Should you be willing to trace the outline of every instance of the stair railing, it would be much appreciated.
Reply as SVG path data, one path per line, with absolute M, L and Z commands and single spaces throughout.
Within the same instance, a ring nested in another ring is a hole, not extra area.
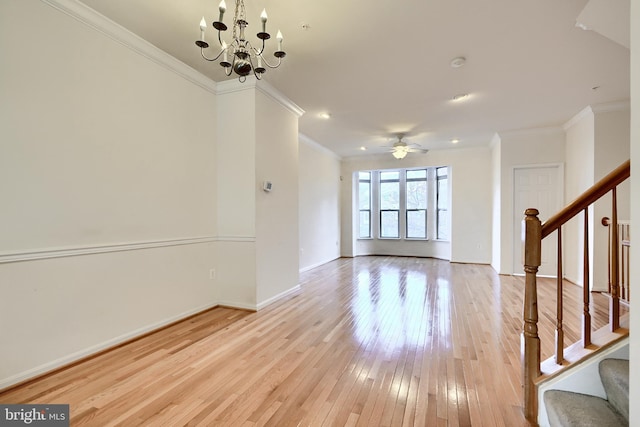
M 541 262 L 541 252 L 542 240 L 556 230 L 558 249 L 556 336 L 555 349 L 555 362 L 560 365 L 564 359 L 564 344 L 562 286 L 563 281 L 562 260 L 562 225 L 583 211 L 584 225 L 583 284 L 582 344 L 585 348 L 591 344 L 591 328 L 589 270 L 589 206 L 609 192 L 612 194 L 612 225 L 617 230 L 617 186 L 630 177 L 630 161 L 626 161 L 590 188 L 574 201 L 542 224 L 538 217 L 539 211 L 533 208 L 526 209 L 523 221 L 525 288 L 523 317 L 522 354 L 524 397 L 524 410 L 526 418 L 534 422 L 537 418 L 538 408 L 536 381 L 541 375 L 541 365 L 540 340 L 538 332 L 537 281 L 537 272 Z M 620 328 L 619 286 L 612 286 L 610 291 L 609 324 L 612 332 Z M 618 233 L 612 233 L 612 259 L 617 265 L 618 249 Z M 612 269 L 611 283 L 615 284 L 619 283 L 616 269 Z
M 608 240 L 609 244 L 608 249 L 608 292 L 611 293 L 611 288 L 613 283 L 612 271 L 617 268 L 618 272 L 619 288 L 619 294 L 620 300 L 629 303 L 630 301 L 630 263 L 630 249 L 631 245 L 630 236 L 630 221 L 618 221 L 616 232 L 618 244 L 618 263 L 614 265 L 613 254 L 613 238 L 614 228 L 611 219 L 607 217 L 603 217 L 601 221 L 602 225 L 608 227 Z

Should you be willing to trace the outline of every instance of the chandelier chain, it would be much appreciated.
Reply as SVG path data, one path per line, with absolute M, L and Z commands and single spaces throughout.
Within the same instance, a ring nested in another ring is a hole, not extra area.
M 241 20 L 246 21 L 246 14 L 245 9 L 244 0 L 236 0 L 236 5 L 234 15 L 233 26 L 233 30 L 232 34 L 233 40 L 238 40 L 237 34 L 238 26 L 234 24 Z

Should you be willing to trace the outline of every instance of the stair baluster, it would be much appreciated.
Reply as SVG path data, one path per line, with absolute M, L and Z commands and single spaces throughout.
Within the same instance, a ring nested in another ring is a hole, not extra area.
M 541 239 L 558 230 L 558 258 L 556 340 L 556 348 L 555 363 L 559 365 L 565 363 L 563 324 L 562 281 L 563 277 L 562 266 L 562 225 L 583 211 L 584 215 L 583 304 L 583 320 L 582 343 L 584 348 L 591 346 L 592 340 L 591 332 L 589 254 L 589 206 L 609 192 L 613 190 L 613 219 L 617 225 L 617 196 L 615 188 L 630 176 L 630 161 L 626 161 L 567 206 L 542 224 L 538 217 L 539 213 L 537 209 L 531 208 L 527 209 L 523 220 L 525 288 L 523 315 L 522 354 L 524 397 L 524 414 L 531 421 L 536 421 L 538 404 L 536 383 L 541 376 L 541 350 L 538 332 L 537 283 L 537 274 L 541 261 Z M 620 328 L 619 289 L 613 286 L 610 307 L 610 325 L 612 332 Z M 610 258 L 617 258 L 618 254 L 614 251 Z
M 584 209 L 584 227 L 583 231 L 584 235 L 583 254 L 583 327 L 582 336 L 583 346 L 586 347 L 591 344 L 591 317 L 589 309 L 590 299 L 590 275 L 589 252 L 589 238 L 588 207 Z

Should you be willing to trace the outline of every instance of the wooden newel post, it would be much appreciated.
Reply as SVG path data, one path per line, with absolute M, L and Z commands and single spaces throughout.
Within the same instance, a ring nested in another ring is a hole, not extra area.
M 541 223 L 538 217 L 538 210 L 530 208 L 525 211 L 525 216 L 522 227 L 522 235 L 524 242 L 524 255 L 525 289 L 523 319 L 524 319 L 522 339 L 522 358 L 524 393 L 524 410 L 526 418 L 532 421 L 537 421 L 537 399 L 535 381 L 540 375 L 540 341 L 538 333 L 537 281 L 536 277 L 538 269 L 541 263 Z

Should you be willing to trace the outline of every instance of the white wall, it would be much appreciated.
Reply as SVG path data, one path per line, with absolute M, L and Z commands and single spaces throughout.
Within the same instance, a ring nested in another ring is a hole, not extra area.
M 219 141 L 217 169 L 218 175 L 218 233 L 216 275 L 220 296 L 220 304 L 249 309 L 257 309 L 298 286 L 298 117 L 304 112 L 266 83 L 249 78 L 244 84 L 232 79 L 218 84 L 218 137 Z M 267 180 L 272 182 L 273 189 L 269 194 L 262 191 L 262 184 Z
M 567 122 L 565 126 L 566 138 L 565 201 L 569 203 L 574 200 L 594 183 L 594 168 L 595 142 L 594 127 L 595 119 L 591 107 L 587 107 Z M 565 278 L 582 286 L 583 281 L 583 234 L 584 216 L 580 214 L 568 222 L 563 228 L 564 270 Z M 593 221 L 589 226 L 589 236 L 593 238 Z M 593 209 L 589 209 L 589 213 L 592 217 Z M 593 267 L 593 261 L 589 265 Z
M 257 190 L 256 199 L 256 271 L 257 287 L 256 298 L 259 307 L 287 292 L 298 287 L 299 267 L 299 210 L 298 141 L 298 118 L 302 111 L 290 110 L 272 96 L 273 89 L 269 87 L 270 91 L 263 90 L 267 85 L 260 81 L 256 95 L 256 180 L 253 184 Z M 271 181 L 274 187 L 270 193 L 260 190 L 264 181 Z
M 300 134 L 299 141 L 299 204 L 300 270 L 304 271 L 340 257 L 340 159 L 334 154 L 305 136 Z
M 617 104 L 600 106 L 594 106 L 594 141 L 595 145 L 594 164 L 594 180 L 597 182 L 625 161 L 630 158 L 629 136 L 630 132 L 630 117 L 629 104 L 626 102 Z M 608 254 L 608 228 L 601 225 L 602 217 L 612 217 L 611 193 L 596 202 L 593 211 L 594 234 L 593 241 L 593 273 L 591 290 L 608 291 L 608 264 L 599 260 L 607 260 Z M 618 220 L 629 220 L 629 213 L 630 181 L 626 181 L 617 188 Z
M 173 70 L 176 60 L 120 29 L 105 21 L 90 24 L 105 27 L 108 35 L 40 1 L 0 2 L 0 48 L 3 64 L 0 68 L 0 201 L 0 326 L 0 389 L 216 303 L 218 294 L 208 272 L 215 261 L 213 237 L 216 233 L 216 98 L 213 84 L 184 77 L 193 74 L 186 66 L 181 76 Z M 128 38 L 150 53 L 145 57 L 119 41 Z M 42 46 L 34 50 L 24 46 Z
M 451 239 L 449 248 L 441 248 L 447 243 L 437 242 L 422 242 L 428 250 L 454 262 L 484 263 L 488 265 L 491 261 L 491 227 L 492 223 L 491 216 L 492 208 L 491 173 L 487 171 L 491 161 L 491 150 L 486 148 L 435 150 L 423 155 L 419 154 L 411 154 L 400 162 L 389 155 L 347 159 L 342 164 L 342 234 L 343 256 L 353 256 L 357 251 L 352 243 L 354 226 L 352 218 L 353 206 L 353 172 L 361 170 L 373 170 L 397 168 L 451 166 L 450 182 L 452 191 L 451 206 Z
M 631 165 L 640 165 L 640 0 L 631 0 L 631 27 L 631 114 Z M 632 171 L 631 180 L 631 201 L 630 205 L 631 215 L 631 221 L 635 224 L 640 224 L 640 174 Z M 630 402 L 640 402 L 640 365 L 634 362 L 630 367 Z M 640 251 L 631 251 L 631 268 L 632 286 L 638 287 L 640 275 Z M 630 334 L 630 360 L 638 360 L 640 356 L 640 334 L 636 332 Z M 634 426 L 640 424 L 640 405 L 630 405 L 630 425 Z M 640 332 L 640 311 L 631 309 L 631 330 Z M 632 302 L 632 306 L 638 306 L 638 302 Z
M 256 309 L 256 250 L 255 246 L 256 232 L 256 149 L 255 141 L 256 129 L 256 112 L 255 85 L 248 82 L 241 86 L 235 79 L 218 84 L 217 108 L 218 140 L 216 169 L 217 175 L 217 228 L 218 232 L 216 274 L 216 279 L 219 290 L 220 304 L 249 309 Z
M 514 262 L 514 217 L 515 219 L 513 192 L 514 168 L 519 166 L 536 165 L 563 164 L 564 160 L 564 152 L 565 148 L 564 133 L 561 128 L 542 128 L 500 133 L 500 156 L 500 208 L 501 213 L 500 230 L 500 274 L 512 274 Z
M 629 110 L 627 102 L 588 106 L 565 125 L 567 143 L 566 147 L 567 159 L 565 194 L 569 203 L 619 165 L 629 158 Z M 600 260 L 607 260 L 608 230 L 600 224 L 604 216 L 611 217 L 611 197 L 609 193 L 589 209 L 590 286 L 592 290 L 606 291 L 608 287 L 608 266 Z M 578 284 L 583 285 L 583 266 L 584 216 L 580 214 L 564 227 L 565 238 L 564 243 L 565 277 Z M 618 189 L 618 215 L 621 220 L 629 219 L 630 182 L 621 184 Z
M 501 273 L 501 253 L 502 247 L 501 238 L 502 230 L 501 232 L 502 214 L 501 205 L 502 199 L 501 164 L 501 159 L 502 143 L 499 135 L 495 134 L 492 140 L 491 145 L 492 159 L 491 163 L 492 177 L 492 257 L 491 264 L 495 271 Z

